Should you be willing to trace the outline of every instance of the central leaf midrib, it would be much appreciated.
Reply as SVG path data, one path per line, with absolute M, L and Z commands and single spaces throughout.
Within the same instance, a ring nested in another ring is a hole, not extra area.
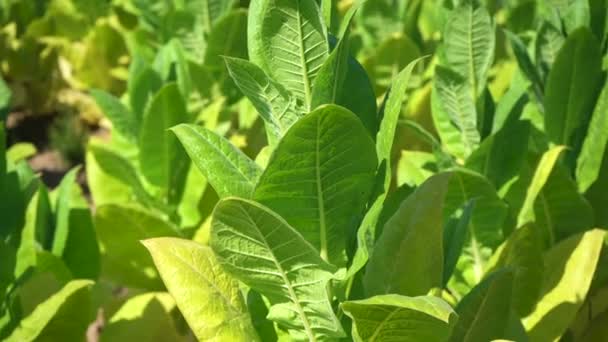
M 325 215 L 324 200 L 320 164 L 320 144 L 321 132 L 320 117 L 317 117 L 316 129 L 315 158 L 315 173 L 317 189 L 317 203 L 319 218 L 320 249 L 321 258 L 326 261 L 328 261 L 327 240 L 327 229 L 325 219 Z
M 298 31 L 299 39 L 298 39 L 300 51 L 300 55 L 302 70 L 302 76 L 304 85 L 305 101 L 305 106 L 308 112 L 311 110 L 311 89 L 310 81 L 308 73 L 308 67 L 305 54 L 304 37 L 302 21 L 301 13 L 300 8 L 301 0 L 296 0 L 297 21 L 298 25 Z
M 297 296 L 292 286 L 291 281 L 286 277 L 287 272 L 282 267 L 273 250 L 268 243 L 265 236 L 247 210 L 241 206 L 239 206 L 249 220 L 252 225 L 259 234 L 261 240 L 272 256 L 272 260 L 278 270 L 283 281 L 288 291 L 291 298 L 292 302 L 296 307 L 301 318 L 304 329 L 308 337 L 310 342 L 316 342 L 317 340 L 315 336 L 313 331 L 312 326 L 305 313 L 304 309 Z

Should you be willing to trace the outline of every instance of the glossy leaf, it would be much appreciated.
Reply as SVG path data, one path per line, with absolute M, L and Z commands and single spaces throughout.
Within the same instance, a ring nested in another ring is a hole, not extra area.
M 510 314 L 512 280 L 512 273 L 503 270 L 490 276 L 472 290 L 461 300 L 456 308 L 459 318 L 452 335 L 449 341 L 460 342 L 489 341 L 504 338 L 506 332 Z
M 572 237 L 560 243 L 547 252 L 544 257 L 545 265 L 545 273 L 540 299 L 534 311 L 523 320 L 532 341 L 556 341 L 563 334 L 574 318 L 588 292 L 596 267 L 606 232 L 596 229 Z
M 176 84 L 166 86 L 159 91 L 152 100 L 144 116 L 139 143 L 139 160 L 141 164 L 141 171 L 148 181 L 156 186 L 168 188 L 172 191 L 177 191 L 175 185 L 184 174 L 187 169 L 187 163 L 184 162 L 185 158 L 175 137 L 167 130 L 176 125 L 188 121 L 188 116 L 184 100 Z
M 151 254 L 162 278 L 196 337 L 200 340 L 258 340 L 248 312 L 236 281 L 223 271 L 210 248 L 190 241 L 172 238 L 158 238 L 143 241 L 143 243 Z
M 358 118 L 348 110 L 334 105 L 328 105 L 319 108 L 298 121 L 285 136 L 276 148 L 265 171 L 260 178 L 253 197 L 257 201 L 267 206 L 280 215 L 295 228 L 320 252 L 323 259 L 338 266 L 344 266 L 346 262 L 346 247 L 350 237 L 354 236 L 355 230 L 371 192 L 376 164 L 373 141 Z
M 588 131 L 583 143 L 581 152 L 577 159 L 576 178 L 578 186 L 578 190 L 582 193 L 586 192 L 599 177 L 603 158 L 607 154 L 608 140 L 608 83 L 606 83 L 603 88 L 595 107 Z
M 322 260 L 317 250 L 302 237 L 292 226 L 271 210 L 254 202 L 233 198 L 221 201 L 217 206 L 213 214 L 211 246 L 220 258 L 221 263 L 229 273 L 269 299 L 272 305 L 267 317 L 289 331 L 294 340 L 309 340 L 314 341 L 342 337 L 343 333 L 339 322 L 333 313 L 327 291 L 327 286 L 334 268 Z
M 249 198 L 253 192 L 256 183 L 261 173 L 260 168 L 250 159 L 227 140 L 215 133 L 200 126 L 190 125 L 180 125 L 171 129 L 180 141 L 193 162 L 208 180 L 220 197 L 237 196 Z
M 582 132 L 588 125 L 597 91 L 594 91 L 601 79 L 601 57 L 598 43 L 588 28 L 581 28 L 572 33 L 567 39 L 560 51 L 548 76 L 546 91 L 544 102 L 545 108 L 545 125 L 546 133 L 553 143 L 566 145 L 572 148 L 575 154 L 580 149 Z
M 443 274 L 443 247 L 436 241 L 443 241 L 443 207 L 451 174 L 442 174 L 431 178 L 420 186 L 416 191 L 405 200 L 397 211 L 386 223 L 381 236 L 376 243 L 366 269 L 364 280 L 365 289 L 368 296 L 384 294 L 398 294 L 408 296 L 425 295 L 430 289 L 441 287 Z
M 381 295 L 362 300 L 345 302 L 341 306 L 345 313 L 353 319 L 353 339 L 358 342 L 367 341 L 371 342 L 390 341 L 400 341 L 407 342 L 422 341 L 435 342 L 446 341 L 449 336 L 453 326 L 457 319 L 457 316 L 449 305 L 439 298 L 429 296 L 425 297 L 408 297 L 396 295 Z

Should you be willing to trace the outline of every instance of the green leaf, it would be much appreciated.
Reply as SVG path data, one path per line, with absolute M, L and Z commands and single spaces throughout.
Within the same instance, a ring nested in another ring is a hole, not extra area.
M 88 146 L 88 150 L 91 154 L 94 160 L 95 166 L 89 164 L 87 168 L 90 183 L 93 196 L 96 200 L 98 205 L 105 204 L 105 202 L 101 203 L 101 199 L 96 190 L 102 185 L 96 186 L 97 179 L 89 172 L 89 168 L 98 168 L 107 177 L 117 181 L 130 188 L 132 192 L 140 203 L 144 205 L 161 209 L 162 206 L 148 193 L 133 165 L 127 160 L 115 152 L 102 146 L 100 142 L 91 142 Z M 114 197 L 107 202 L 116 203 L 121 202 L 121 199 L 116 192 Z M 130 198 L 131 194 L 129 193 L 124 196 Z M 104 186 L 109 186 L 105 181 Z M 98 189 L 101 191 L 104 189 Z
M 363 65 L 368 72 L 377 94 L 383 94 L 389 89 L 393 80 L 397 75 L 399 71 L 406 67 L 408 64 L 421 57 L 421 53 L 420 49 L 414 41 L 409 37 L 400 32 L 396 32 L 385 38 L 372 54 L 363 61 Z
M 93 224 L 93 220 L 88 205 L 80 194 L 79 203 L 71 206 L 69 214 L 69 222 L 70 230 L 63 256 L 63 260 L 75 278 L 96 280 L 100 272 L 100 253 L 95 228 Z
M 501 130 L 485 139 L 479 148 L 472 153 L 465 163 L 467 167 L 484 175 L 497 189 L 501 189 L 504 185 L 514 180 L 519 174 L 521 169 L 526 161 L 531 126 L 528 121 L 517 121 L 513 123 L 505 125 Z
M 22 142 L 23 143 L 17 143 L 13 145 L 7 150 L 6 155 L 7 160 L 9 160 L 14 163 L 17 163 L 23 160 L 28 159 L 37 154 L 37 150 L 34 144 L 30 143 L 26 143 Z
M 140 68 L 137 67 L 138 59 L 136 55 L 133 62 L 130 70 L 128 86 L 128 92 L 131 111 L 135 117 L 135 121 L 139 131 L 147 107 L 152 98 L 162 87 L 162 78 L 152 68 L 147 65 L 144 65 Z
M 464 246 L 467 239 L 469 225 L 471 221 L 472 214 L 475 206 L 475 200 L 471 200 L 465 204 L 461 213 L 457 212 L 455 216 L 450 218 L 444 225 L 443 238 L 444 259 L 443 272 L 443 286 L 445 287 L 453 273 Z
M 280 215 L 303 235 L 320 252 L 323 259 L 339 267 L 346 265 L 346 251 L 347 243 L 354 235 L 358 220 L 362 217 L 365 206 L 371 192 L 376 168 L 376 159 L 373 142 L 360 120 L 352 113 L 344 108 L 333 105 L 328 105 L 319 108 L 301 119 L 294 125 L 277 146 L 264 172 L 260 178 L 253 197 L 257 201 L 267 206 Z
M 565 147 L 561 146 L 557 146 L 544 153 L 539 162 L 531 182 L 528 188 L 524 202 L 518 216 L 517 222 L 517 226 L 521 227 L 526 224 L 535 220 L 534 205 L 541 191 L 545 185 L 562 152 L 564 151 Z
M 508 240 L 502 245 L 493 258 L 495 264 L 489 268 L 488 273 L 504 267 L 513 269 L 512 307 L 519 317 L 524 317 L 532 312 L 539 298 L 544 270 L 543 251 L 542 241 L 537 227 L 532 224 L 528 224 L 512 233 Z
M 125 286 L 153 290 L 159 290 L 163 288 L 156 272 L 151 258 L 144 247 L 139 243 L 140 240 L 161 237 L 177 237 L 179 234 L 176 227 L 153 213 L 136 207 L 106 205 L 98 208 L 95 217 L 95 224 L 102 254 L 102 276 Z
M 64 177 L 58 189 L 56 208 L 56 217 L 54 234 L 52 246 L 52 253 L 59 257 L 62 257 L 64 252 L 70 231 L 70 225 L 69 220 L 70 210 L 75 185 L 77 188 L 76 177 L 81 168 L 77 167 L 68 172 Z
M 467 203 L 474 199 L 476 204 L 473 210 L 463 251 L 457 263 L 455 274 L 456 284 L 463 282 L 467 288 L 475 285 L 481 281 L 488 262 L 493 253 L 503 241 L 503 228 L 507 214 L 507 206 L 498 196 L 495 189 L 487 179 L 476 173 L 463 169 L 458 169 L 453 171 L 446 200 L 444 212 L 444 220 L 446 221 Z
M 142 241 L 152 256 L 162 278 L 169 291 L 175 300 L 181 312 L 197 338 L 202 341 L 213 340 L 231 340 L 235 341 L 248 340 L 257 340 L 257 335 L 253 327 L 248 312 L 236 281 L 223 271 L 210 248 L 190 241 L 172 238 L 159 238 Z
M 573 150 L 572 156 L 578 153 L 581 147 L 583 135 L 591 117 L 592 107 L 598 92 L 597 89 L 601 80 L 601 56 L 599 44 L 587 27 L 576 30 L 570 35 L 561 49 L 549 74 L 544 102 L 545 108 L 545 127 L 547 135 L 553 143 L 570 146 Z
M 312 110 L 312 86 L 319 70 L 325 61 L 329 53 L 329 48 L 326 28 L 316 1 L 300 0 L 260 0 L 253 2 L 250 7 L 248 41 L 250 58 L 275 80 L 286 87 L 303 105 L 306 112 Z
M 608 143 L 608 83 L 606 83 L 595 106 L 587 134 L 584 139 L 581 152 L 578 157 L 576 172 L 576 178 L 579 192 L 583 193 L 587 191 L 599 177 L 603 158 L 606 154 Z
M 466 342 L 489 341 L 503 338 L 506 332 L 510 314 L 511 294 L 513 276 L 511 272 L 507 271 L 500 271 L 487 278 L 477 286 L 461 300 L 456 308 L 459 318 L 453 331 L 450 341 L 457 342 Z
M 223 73 L 225 70 L 224 65 L 223 56 L 229 56 L 239 58 L 247 58 L 247 11 L 243 9 L 239 9 L 231 12 L 218 20 L 215 24 L 208 38 L 208 45 L 205 56 L 205 64 L 211 71 Z
M 235 1 L 233 0 L 196 0 L 187 2 L 186 9 L 190 10 L 199 15 L 199 18 L 202 22 L 206 33 L 209 33 L 214 25 L 222 16 L 230 11 L 234 5 Z
M 432 288 L 442 287 L 443 267 L 444 258 L 442 245 L 437 241 L 443 241 L 443 206 L 451 174 L 440 174 L 428 180 L 403 202 L 398 210 L 386 223 L 381 236 L 376 243 L 366 269 L 364 284 L 367 296 L 386 294 L 398 294 L 408 296 L 424 295 Z
M 479 132 L 477 129 L 477 113 L 475 105 L 474 98 L 468 93 L 470 88 L 465 78 L 451 70 L 438 65 L 435 69 L 435 77 L 433 85 L 432 102 L 432 113 L 436 128 L 447 151 L 462 159 L 466 159 L 478 146 L 481 140 Z
M 539 102 L 542 102 L 544 90 L 544 83 L 528 52 L 527 48 L 523 41 L 518 36 L 511 32 L 505 30 L 505 33 L 509 41 L 519 67 L 525 77 L 531 82 L 534 92 L 534 94 Z
M 535 220 L 538 227 L 544 234 L 544 241 L 552 244 L 572 235 L 580 233 L 594 227 L 594 218 L 593 209 L 589 203 L 582 195 L 578 193 L 576 184 L 569 173 L 569 170 L 564 166 L 559 164 L 554 167 L 551 173 L 534 204 Z
M 310 244 L 288 223 L 269 209 L 253 202 L 241 199 L 232 198 L 220 201 L 213 213 L 211 246 L 220 258 L 221 263 L 230 274 L 269 299 L 272 304 L 268 318 L 276 322 L 283 328 L 289 330 L 293 339 L 300 341 L 316 341 L 342 337 L 344 334 L 338 320 L 333 313 L 327 291 L 328 282 L 332 276 L 334 268 L 321 259 L 317 250 Z
M 390 341 L 417 342 L 417 341 L 434 342 L 446 341 L 458 317 L 449 305 L 439 298 L 433 297 L 408 297 L 389 294 L 387 295 L 377 296 L 362 300 L 344 302 L 341 307 L 347 315 L 353 319 L 353 339 L 358 342 L 367 341 L 371 342 Z
M 78 341 L 85 335 L 85 331 L 89 323 L 90 313 L 89 314 L 90 307 L 89 288 L 93 282 L 86 280 L 76 280 L 67 284 L 58 292 L 39 305 L 30 315 L 22 320 L 19 325 L 5 341 L 10 342 L 46 341 L 67 340 Z
M 221 198 L 230 196 L 251 197 L 255 185 L 261 173 L 260 168 L 244 154 L 227 140 L 216 133 L 199 126 L 182 124 L 171 129 L 175 134 L 194 163 L 207 179 Z
M 180 177 L 184 177 L 184 173 L 187 169 L 187 159 L 181 150 L 178 142 L 168 129 L 176 125 L 188 121 L 188 116 L 184 100 L 176 84 L 171 84 L 164 87 L 156 94 L 145 113 L 141 130 L 139 145 L 139 160 L 141 164 L 141 171 L 148 181 L 154 185 L 173 191 L 177 190 L 171 187 Z
M 450 14 L 444 30 L 443 44 L 446 64 L 454 71 L 464 77 L 469 86 L 470 101 L 474 103 L 485 88 L 487 74 L 493 62 L 495 46 L 495 30 L 493 21 L 485 7 L 476 0 L 463 0 Z
M 101 342 L 127 342 L 135 339 L 152 342 L 175 341 L 186 340 L 178 334 L 175 325 L 171 316 L 171 312 L 175 307 L 175 302 L 169 293 L 147 293 L 135 296 L 126 301 L 112 316 L 102 329 L 101 334 Z
M 12 93 L 10 89 L 1 76 L 0 78 L 0 121 L 4 121 L 5 120 L 7 115 L 8 115 L 9 107 L 11 103 L 12 95 Z
M 524 319 L 524 324 L 530 336 L 530 341 L 554 341 L 559 339 L 571 323 L 587 295 L 604 241 L 607 232 L 595 229 L 572 237 L 560 243 L 547 252 L 544 257 L 545 262 L 545 273 L 540 299 L 534 311 Z
M 566 39 L 560 30 L 547 21 L 546 21 L 541 24 L 538 32 L 535 44 L 535 50 L 537 62 L 545 77 L 548 75 Z
M 93 89 L 90 92 L 99 107 L 104 114 L 112 123 L 114 129 L 132 142 L 136 142 L 138 134 L 138 125 L 137 118 L 121 103 L 119 99 L 108 93 L 102 90 Z
M 280 139 L 302 114 L 297 109 L 294 100 L 283 86 L 273 81 L 264 71 L 254 64 L 245 60 L 234 58 L 225 57 L 225 61 L 228 68 L 229 73 L 236 84 L 252 103 L 265 122 L 267 129 L 274 138 Z

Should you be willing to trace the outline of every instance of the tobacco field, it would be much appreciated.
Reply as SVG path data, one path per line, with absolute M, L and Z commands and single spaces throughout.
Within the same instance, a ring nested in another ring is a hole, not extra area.
M 0 341 L 119 342 L 209 341 L 530 342 L 608 342 L 608 0 L 0 0 Z

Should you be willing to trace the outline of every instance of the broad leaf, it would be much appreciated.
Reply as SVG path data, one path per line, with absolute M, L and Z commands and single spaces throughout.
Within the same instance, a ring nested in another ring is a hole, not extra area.
M 490 276 L 478 285 L 461 300 L 456 308 L 459 317 L 450 340 L 452 342 L 466 342 L 491 341 L 505 337 L 510 314 L 512 281 L 513 277 L 512 273 L 507 271 L 500 271 Z
M 443 269 L 443 249 L 439 241 L 443 241 L 443 206 L 451 174 L 441 174 L 431 178 L 427 181 L 403 202 L 395 214 L 386 223 L 382 233 L 375 246 L 366 269 L 364 280 L 365 289 L 368 296 L 384 294 L 398 294 L 408 296 L 425 295 L 431 288 L 438 288 L 442 286 Z
M 228 68 L 229 73 L 236 84 L 252 103 L 265 122 L 270 134 L 276 139 L 280 139 L 302 114 L 297 110 L 294 100 L 283 86 L 273 81 L 264 71 L 254 64 L 245 60 L 225 57 L 225 61 Z
M 174 135 L 167 131 L 171 127 L 187 121 L 188 116 L 184 100 L 176 84 L 170 84 L 161 89 L 152 100 L 143 118 L 139 143 L 139 158 L 142 173 L 150 183 L 162 188 L 169 188 L 170 192 L 179 191 L 176 183 L 184 176 L 188 163 Z
M 594 101 L 598 93 L 596 89 L 601 81 L 601 55 L 599 45 L 592 33 L 586 27 L 577 30 L 570 35 L 561 49 L 549 74 L 544 102 L 545 108 L 545 125 L 546 133 L 553 143 L 570 146 L 573 150 L 571 153 L 577 154 L 580 149 L 584 132 L 589 123 Z
M 558 161 L 561 154 L 564 150 L 564 146 L 557 146 L 548 151 L 541 157 L 531 182 L 528 188 L 524 203 L 518 215 L 517 226 L 520 227 L 535 220 L 534 209 L 534 205 L 541 191 L 545 185 L 555 166 Z
M 101 342 L 127 342 L 135 339 L 152 342 L 175 341 L 186 340 L 178 334 L 175 325 L 171 316 L 171 311 L 175 309 L 175 302 L 169 293 L 146 293 L 144 294 L 135 296 L 126 301 L 112 316 L 104 326 L 101 332 Z
M 555 60 L 566 39 L 561 31 L 549 22 L 546 21 L 542 23 L 538 32 L 535 44 L 535 51 L 538 65 L 545 77 L 549 74 Z
M 321 259 L 317 250 L 310 244 L 288 223 L 269 209 L 250 201 L 239 199 L 227 199 L 220 202 L 214 211 L 210 244 L 220 258 L 222 264 L 230 274 L 269 299 L 272 305 L 268 317 L 290 332 L 294 340 L 301 341 L 307 340 L 314 341 L 341 337 L 344 335 L 339 322 L 333 313 L 327 289 L 334 268 Z
M 416 342 L 420 341 L 431 342 L 437 342 L 446 341 L 458 317 L 449 305 L 439 298 L 429 296 L 425 297 L 408 297 L 396 295 L 381 295 L 362 300 L 345 302 L 341 306 L 345 313 L 354 320 L 353 335 L 354 341 L 361 342 L 399 341 L 408 342 Z
M 67 284 L 58 292 L 39 305 L 32 313 L 21 321 L 19 325 L 5 341 L 10 342 L 48 341 L 65 340 L 80 340 L 84 336 L 86 328 L 89 323 L 90 306 L 89 289 L 93 282 L 86 280 L 76 280 Z
M 376 160 L 373 141 L 359 119 L 350 111 L 334 105 L 327 105 L 318 109 L 299 120 L 285 136 L 276 148 L 255 190 L 254 199 L 275 211 L 295 228 L 320 252 L 323 259 L 342 268 L 346 263 L 346 252 L 347 242 L 352 238 L 372 189 L 376 167 Z
M 534 311 L 524 319 L 524 324 L 530 336 L 531 341 L 556 341 L 563 334 L 574 318 L 579 309 L 582 305 L 591 284 L 605 236 L 607 232 L 600 230 L 592 230 L 585 233 L 574 236 L 560 243 L 547 252 L 544 257 L 545 273 L 540 299 Z
M 161 237 L 174 237 L 179 236 L 176 227 L 151 212 L 135 207 L 111 205 L 106 205 L 97 209 L 95 217 L 95 224 L 102 254 L 102 276 L 126 286 L 154 290 L 162 290 L 162 284 L 153 266 L 153 262 L 146 250 L 139 242 L 140 240 Z
M 582 145 L 582 149 L 577 161 L 576 178 L 578 186 L 578 190 L 582 193 L 586 192 L 599 177 L 603 159 L 607 152 L 608 142 L 608 83 L 606 83 L 596 104 L 587 134 Z
M 466 159 L 478 146 L 481 140 L 480 135 L 477 129 L 477 113 L 474 100 L 469 93 L 470 88 L 465 78 L 456 73 L 451 70 L 441 66 L 437 66 L 435 70 L 435 76 L 432 97 L 432 112 L 435 125 L 443 143 L 448 151 L 454 155 L 462 159 Z
M 222 56 L 228 56 L 240 58 L 247 58 L 247 11 L 243 9 L 232 11 L 223 17 L 219 18 L 208 37 L 208 45 L 205 56 L 205 66 L 209 68 L 212 72 L 221 73 L 225 72 Z
M 226 139 L 211 131 L 199 126 L 182 124 L 172 129 L 175 134 L 194 163 L 207 179 L 221 198 L 231 196 L 250 197 L 261 172 L 260 168 L 250 159 Z
M 210 248 L 190 241 L 172 238 L 158 238 L 143 241 L 143 243 L 151 254 L 162 278 L 196 337 L 201 341 L 214 340 L 258 340 L 248 312 L 236 281 L 223 272 Z
M 328 55 L 329 47 L 326 28 L 316 1 L 300 0 L 257 0 L 250 5 L 248 41 L 250 58 L 274 79 L 286 87 L 303 104 L 305 111 L 311 111 L 312 95 L 312 86 L 318 72 Z
M 443 239 L 443 252 L 444 256 L 443 275 L 443 287 L 446 286 L 453 273 L 466 242 L 469 233 L 468 230 L 475 205 L 475 200 L 471 200 L 463 206 L 462 212 L 457 212 L 444 224 Z
M 469 100 L 475 102 L 485 87 L 487 74 L 493 62 L 495 45 L 495 31 L 492 19 L 484 6 L 476 0 L 464 0 L 451 12 L 445 27 L 443 40 L 446 65 L 465 78 L 470 87 Z

